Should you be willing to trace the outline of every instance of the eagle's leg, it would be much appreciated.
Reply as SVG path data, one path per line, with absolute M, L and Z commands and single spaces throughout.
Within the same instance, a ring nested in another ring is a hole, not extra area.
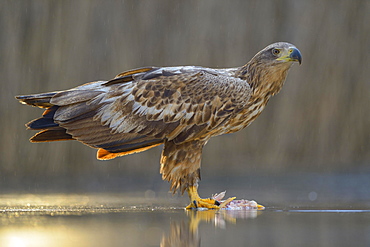
M 199 196 L 197 189 L 198 185 L 192 185 L 194 186 L 190 186 L 187 188 L 188 196 L 189 194 L 190 204 L 185 208 L 188 209 L 204 208 L 213 209 L 219 209 L 225 206 L 230 202 L 236 198 L 237 197 L 232 197 L 222 202 L 220 202 L 216 200 L 211 198 L 207 198 L 203 199 Z
M 173 141 L 165 141 L 161 159 L 161 167 L 160 171 L 163 179 L 171 182 L 171 191 L 180 190 L 182 194 L 186 190 L 189 196 L 190 202 L 186 209 L 200 208 L 217 209 L 224 207 L 235 198 L 230 198 L 224 201 L 220 202 L 213 198 L 201 199 L 197 191 L 198 187 L 198 182 L 200 179 L 200 168 L 202 149 L 206 142 L 205 140 L 195 140 L 177 144 Z

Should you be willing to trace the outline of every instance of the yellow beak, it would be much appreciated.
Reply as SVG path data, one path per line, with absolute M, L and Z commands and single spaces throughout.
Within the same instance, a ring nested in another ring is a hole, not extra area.
M 302 56 L 300 52 L 297 48 L 291 48 L 288 50 L 288 54 L 284 56 L 284 55 L 276 59 L 276 60 L 283 61 L 287 61 L 299 62 L 300 65 L 302 61 Z

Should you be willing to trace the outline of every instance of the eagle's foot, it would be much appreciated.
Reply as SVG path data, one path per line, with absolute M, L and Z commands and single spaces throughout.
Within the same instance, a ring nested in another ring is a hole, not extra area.
M 210 198 L 206 198 L 204 199 L 199 197 L 196 186 L 190 186 L 187 190 L 189 197 L 191 203 L 185 208 L 188 209 L 197 209 L 201 208 L 206 209 L 219 209 L 223 208 L 229 203 L 235 199 L 237 197 L 232 197 L 225 200 L 221 202 L 215 198 L 214 197 Z
M 204 198 L 200 198 L 196 200 L 194 200 L 185 208 L 188 209 L 219 209 L 226 206 L 224 205 L 228 204 L 224 202 L 220 202 L 211 198 L 207 198 L 203 199 Z M 229 202 L 236 198 L 235 197 L 233 198 L 228 198 Z
M 223 201 L 225 195 L 225 191 L 218 194 L 215 194 L 210 198 L 203 199 L 199 197 L 196 186 L 192 186 L 187 189 L 191 203 L 185 209 L 214 209 L 243 210 L 264 210 L 265 208 L 264 206 L 259 204 L 255 201 L 251 200 L 251 201 L 243 199 L 236 200 L 236 197 L 231 197 Z

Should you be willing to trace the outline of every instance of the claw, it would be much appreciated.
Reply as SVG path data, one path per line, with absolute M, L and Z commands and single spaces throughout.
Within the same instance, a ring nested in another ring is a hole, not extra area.
M 252 201 L 242 199 L 234 201 L 237 197 L 231 197 L 223 201 L 221 201 L 225 195 L 225 191 L 218 194 L 215 194 L 210 198 L 203 199 L 199 197 L 196 186 L 191 186 L 187 188 L 187 190 L 191 203 L 185 209 L 195 209 L 199 210 L 204 209 L 216 209 L 216 210 L 224 208 L 232 210 L 242 209 L 261 210 L 265 209 L 265 207 L 252 200 Z
M 212 198 L 209 198 L 203 199 L 199 197 L 196 186 L 192 186 L 187 189 L 191 203 L 185 208 L 188 209 L 196 209 L 200 208 L 211 209 L 219 209 L 224 207 L 230 202 L 236 198 L 234 197 L 230 198 L 222 202 L 216 199 L 222 199 L 225 193 L 224 192 L 219 194 L 214 195 Z

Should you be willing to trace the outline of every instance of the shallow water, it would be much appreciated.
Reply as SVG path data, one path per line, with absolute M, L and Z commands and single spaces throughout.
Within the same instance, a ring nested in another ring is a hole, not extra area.
M 184 211 L 184 198 L 148 198 L 136 197 L 120 194 L 101 194 L 83 195 L 51 194 L 47 195 L 9 194 L 0 196 L 0 240 L 1 246 L 213 246 L 366 246 L 370 246 L 370 212 L 365 205 L 341 205 L 290 206 L 268 206 L 262 211 L 213 211 Z

